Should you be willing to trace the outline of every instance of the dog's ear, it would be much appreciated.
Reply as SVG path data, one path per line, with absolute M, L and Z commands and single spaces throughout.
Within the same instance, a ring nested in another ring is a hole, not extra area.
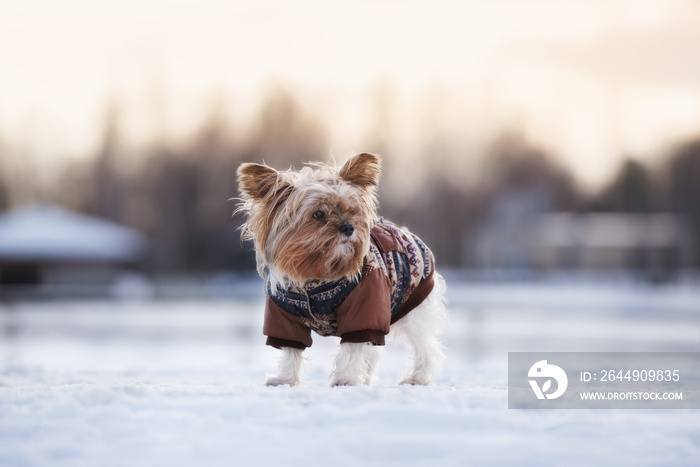
M 365 188 L 369 188 L 378 186 L 381 169 L 381 161 L 379 157 L 373 154 L 363 153 L 354 156 L 347 160 L 340 170 L 339 174 L 341 178 L 349 183 Z
M 276 170 L 268 166 L 254 163 L 244 163 L 239 166 L 237 173 L 239 190 L 245 195 L 254 200 L 261 200 L 267 196 L 273 191 L 277 192 L 282 183 L 280 175 Z

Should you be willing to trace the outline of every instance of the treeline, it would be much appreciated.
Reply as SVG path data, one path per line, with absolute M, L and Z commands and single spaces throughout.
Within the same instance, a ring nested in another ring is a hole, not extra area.
M 145 148 L 132 149 L 120 134 L 119 113 L 114 110 L 107 119 L 100 148 L 92 157 L 58 167 L 48 183 L 32 180 L 30 169 L 19 170 L 18 155 L 0 145 L 0 209 L 12 208 L 22 190 L 25 199 L 52 202 L 134 227 L 152 238 L 151 269 L 156 272 L 249 269 L 255 264 L 250 245 L 241 243 L 237 230 L 242 219 L 233 215 L 237 193 L 235 170 L 242 161 L 263 161 L 276 167 L 300 166 L 300 160 L 325 160 L 329 156 L 327 130 L 316 120 L 303 112 L 290 94 L 277 90 L 268 97 L 251 128 L 241 135 L 226 119 L 224 113 L 215 110 L 190 142 L 173 145 L 161 140 Z M 414 179 L 407 170 L 405 179 L 381 184 L 381 214 L 395 222 L 408 225 L 430 244 L 442 265 L 469 266 L 473 242 L 469 242 L 485 218 L 501 215 L 498 200 L 508 195 L 517 199 L 519 193 L 535 193 L 539 211 L 612 212 L 674 212 L 684 216 L 695 238 L 700 238 L 700 139 L 678 147 L 654 170 L 630 158 L 623 162 L 612 182 L 598 193 L 585 195 L 576 185 L 573 177 L 545 152 L 510 134 L 493 143 L 467 182 L 455 174 L 454 161 L 475 157 L 464 149 L 450 149 L 451 145 L 427 145 L 422 151 L 423 173 Z M 356 147 L 383 155 L 386 173 L 398 169 L 403 162 L 400 154 L 393 154 L 391 146 L 368 134 L 368 144 Z M 402 190 L 402 184 L 413 184 L 421 182 L 420 190 Z M 694 266 L 700 266 L 700 252 L 695 251 Z

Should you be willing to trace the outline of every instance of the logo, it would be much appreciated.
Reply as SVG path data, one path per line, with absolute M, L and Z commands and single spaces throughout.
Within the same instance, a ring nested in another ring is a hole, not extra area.
M 568 379 L 566 374 L 563 369 L 558 366 L 552 364 L 548 364 L 546 360 L 542 360 L 535 363 L 530 369 L 528 373 L 528 378 L 546 378 L 541 388 L 536 380 L 529 379 L 529 382 L 538 399 L 555 399 L 560 397 L 566 391 L 568 384 Z M 557 384 L 556 390 L 551 393 L 547 393 L 551 388 L 553 378 Z

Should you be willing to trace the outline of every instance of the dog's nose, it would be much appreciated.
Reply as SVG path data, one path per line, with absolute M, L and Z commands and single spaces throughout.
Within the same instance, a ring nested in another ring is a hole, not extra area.
M 348 223 L 345 223 L 341 225 L 339 229 L 342 234 L 349 237 L 353 234 L 354 230 L 354 226 Z

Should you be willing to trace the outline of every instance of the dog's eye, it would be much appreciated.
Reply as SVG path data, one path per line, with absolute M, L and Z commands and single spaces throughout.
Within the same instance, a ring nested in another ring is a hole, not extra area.
M 314 219 L 321 221 L 324 220 L 326 215 L 324 211 L 320 210 L 317 210 L 313 215 Z

